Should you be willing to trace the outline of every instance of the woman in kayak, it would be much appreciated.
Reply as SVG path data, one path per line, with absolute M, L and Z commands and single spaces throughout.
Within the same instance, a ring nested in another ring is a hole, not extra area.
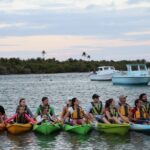
M 47 122 L 55 122 L 55 123 L 59 120 L 55 120 L 55 118 L 52 118 L 54 117 L 50 115 L 48 109 L 46 107 L 42 107 L 41 110 L 41 114 L 36 117 L 36 120 L 38 124 L 39 124 Z
M 63 118 L 66 119 L 70 114 L 71 121 L 73 125 L 81 124 L 85 124 L 86 123 L 86 119 L 88 119 L 88 118 L 83 109 L 81 109 L 83 108 L 79 106 L 79 102 L 77 98 L 73 98 L 72 100 L 72 104 L 71 107 L 68 108 L 68 111 L 65 117 Z
M 18 111 L 20 106 L 24 107 L 25 111 L 30 117 L 34 118 L 34 117 L 31 111 L 27 105 L 26 106 L 26 102 L 24 98 L 22 98 L 19 100 L 19 104 L 16 109 L 16 114 Z
M 135 106 L 132 110 L 131 113 L 132 111 L 132 120 L 131 121 L 135 122 L 133 123 L 142 124 L 149 124 L 150 123 L 149 116 L 144 106 L 143 107 L 143 103 L 140 99 L 136 99 L 138 100 L 135 100 Z
M 115 123 L 119 123 L 119 124 L 123 122 L 119 114 L 118 110 L 115 106 L 115 102 L 114 99 L 110 99 L 106 101 L 105 108 L 105 114 L 106 118 L 110 121 L 108 122 Z
M 72 103 L 72 99 L 69 98 L 66 105 L 63 109 L 61 116 L 61 120 L 63 120 L 66 115 L 68 111 L 69 107 L 71 107 Z M 69 117 L 65 119 L 66 124 L 67 123 L 70 122 L 70 115 Z
M 20 124 L 30 123 L 34 124 L 37 122 L 35 121 L 26 113 L 25 108 L 26 107 L 20 106 L 18 108 L 18 112 L 16 114 L 9 118 L 5 120 L 5 124 L 6 124 L 12 121 L 16 123 L 22 123 Z
M 7 116 L 6 116 L 4 107 L 0 105 L 0 123 L 3 123 L 7 118 Z

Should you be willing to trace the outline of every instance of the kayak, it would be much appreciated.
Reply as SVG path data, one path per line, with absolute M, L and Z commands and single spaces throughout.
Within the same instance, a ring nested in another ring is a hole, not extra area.
M 130 125 L 128 124 L 110 124 L 98 123 L 96 128 L 97 128 L 98 131 L 106 133 L 116 134 L 123 135 L 127 133 L 130 127 Z
M 15 124 L 7 124 L 6 127 L 7 131 L 12 134 L 19 134 L 24 133 L 30 131 L 31 131 L 32 127 L 32 124 L 29 123 L 25 124 L 13 123 Z
M 146 124 L 130 124 L 130 130 L 138 131 L 145 132 L 150 132 L 150 125 Z
M 0 124 L 0 132 L 4 131 L 5 129 L 5 124 L 1 123 Z
M 83 135 L 87 134 L 92 128 L 92 125 L 90 124 L 76 125 L 70 126 L 72 125 L 65 124 L 63 128 L 64 128 L 64 131 L 70 132 Z
M 61 128 L 59 124 L 57 122 L 57 124 L 43 123 L 41 125 L 37 125 L 37 124 L 33 126 L 33 131 L 46 135 L 50 134 L 56 131 L 59 131 Z

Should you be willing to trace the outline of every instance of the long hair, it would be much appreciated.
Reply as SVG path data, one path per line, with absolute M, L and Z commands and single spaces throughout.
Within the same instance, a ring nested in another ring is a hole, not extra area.
M 113 100 L 112 98 L 110 99 L 108 99 L 105 104 L 105 108 L 109 108 Z
M 26 99 L 22 98 L 19 100 L 19 104 L 24 100 Z
M 134 103 L 135 107 L 136 107 L 138 103 L 140 100 L 141 99 L 136 99 Z
M 77 99 L 75 96 L 73 99 L 72 97 L 72 105 L 70 106 L 74 107 L 74 104 Z
M 0 105 L 0 111 L 3 116 L 5 114 L 5 110 L 3 106 Z

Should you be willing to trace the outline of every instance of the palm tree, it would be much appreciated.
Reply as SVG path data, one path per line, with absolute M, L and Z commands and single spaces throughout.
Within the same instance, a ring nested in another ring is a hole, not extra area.
M 86 52 L 83 52 L 82 55 L 83 59 L 84 58 L 87 56 Z
M 43 59 L 45 59 L 46 51 L 44 50 L 41 52 L 42 54 Z
M 91 56 L 89 55 L 87 57 L 90 61 Z

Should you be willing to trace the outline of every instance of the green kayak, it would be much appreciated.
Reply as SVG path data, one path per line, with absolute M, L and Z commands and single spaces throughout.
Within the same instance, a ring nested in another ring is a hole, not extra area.
M 107 133 L 116 134 L 123 135 L 127 133 L 130 127 L 130 125 L 128 124 L 110 124 L 98 123 L 96 128 L 97 128 L 98 131 Z
M 59 124 L 53 124 L 47 123 L 43 123 L 40 125 L 34 125 L 33 127 L 33 131 L 44 134 L 45 135 L 47 135 L 52 133 L 56 131 L 59 131 L 61 128 Z
M 75 125 L 71 126 L 72 125 L 65 124 L 64 127 L 64 131 L 70 132 L 83 135 L 87 134 L 92 128 L 92 125 L 90 124 L 79 125 Z

